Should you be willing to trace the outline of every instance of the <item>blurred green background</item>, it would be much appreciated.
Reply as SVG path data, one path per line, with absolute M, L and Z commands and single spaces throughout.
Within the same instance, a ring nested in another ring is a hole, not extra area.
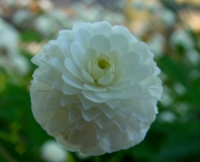
M 106 0 L 71 0 L 67 1 L 57 0 L 52 1 L 46 0 L 0 0 L 0 162 L 41 162 L 45 161 L 50 162 L 75 162 L 79 161 L 92 162 L 120 162 L 124 161 L 143 162 L 200 162 L 200 0 Z M 71 29 L 74 23 L 82 21 L 90 22 L 106 20 L 115 26 L 115 24 L 127 26 L 132 33 L 140 40 L 146 42 L 155 54 L 155 59 L 162 71 L 160 77 L 163 82 L 164 91 L 162 99 L 158 104 L 159 112 L 155 121 L 152 125 L 143 142 L 129 149 L 96 157 L 85 156 L 78 153 L 72 153 L 62 149 L 37 123 L 32 115 L 29 91 L 32 75 L 36 67 L 29 60 L 40 51 L 43 45 L 51 39 L 56 39 L 58 31 L 62 29 Z

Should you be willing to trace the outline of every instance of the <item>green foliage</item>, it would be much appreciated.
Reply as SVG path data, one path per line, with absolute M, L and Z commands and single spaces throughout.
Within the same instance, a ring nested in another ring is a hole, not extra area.
M 26 31 L 22 31 L 21 34 L 21 41 L 24 42 L 31 42 L 29 41 L 41 42 L 43 39 L 43 37 L 35 31 L 33 30 L 24 30 Z

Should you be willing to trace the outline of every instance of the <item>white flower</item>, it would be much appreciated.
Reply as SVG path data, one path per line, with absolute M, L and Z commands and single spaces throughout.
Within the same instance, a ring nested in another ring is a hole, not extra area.
M 65 149 L 60 146 L 56 141 L 50 140 L 46 142 L 42 145 L 41 150 L 41 154 L 43 159 L 48 162 L 62 162 L 66 161 L 68 154 L 65 150 Z
M 39 66 L 33 75 L 34 79 L 32 83 L 31 93 L 32 109 L 34 116 L 38 123 L 51 135 L 55 137 L 60 144 L 70 151 L 80 151 L 84 154 L 89 155 L 100 155 L 107 152 L 109 153 L 134 146 L 143 140 L 150 125 L 154 121 L 157 111 L 157 101 L 160 99 L 162 91 L 161 80 L 156 76 L 161 72 L 153 60 L 154 54 L 150 52 L 148 46 L 144 43 L 138 41 L 134 36 L 130 34 L 127 28 L 120 26 L 111 26 L 108 22 L 87 23 L 79 23 L 73 26 L 73 30 L 61 30 L 57 39 L 44 46 L 42 51 L 32 59 L 32 62 Z

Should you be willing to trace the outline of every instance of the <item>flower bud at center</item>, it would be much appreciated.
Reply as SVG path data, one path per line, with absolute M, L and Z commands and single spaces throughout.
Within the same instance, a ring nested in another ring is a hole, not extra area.
M 109 62 L 105 59 L 104 58 L 100 58 L 98 61 L 98 67 L 102 69 L 108 69 L 110 66 Z

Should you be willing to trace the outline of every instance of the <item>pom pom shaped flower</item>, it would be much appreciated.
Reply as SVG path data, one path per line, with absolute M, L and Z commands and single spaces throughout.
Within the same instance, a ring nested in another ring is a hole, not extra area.
M 80 151 L 84 154 L 91 155 L 100 155 L 107 152 L 110 153 L 122 149 L 126 149 L 137 144 L 143 140 L 151 124 L 154 120 L 157 112 L 157 101 L 160 99 L 162 92 L 161 80 L 156 76 L 161 72 L 153 60 L 154 54 L 150 52 L 148 46 L 144 43 L 138 41 L 134 36 L 130 34 L 127 28 L 120 26 L 111 26 L 108 22 L 87 23 L 79 23 L 73 26 L 73 30 L 61 30 L 57 39 L 50 42 L 42 48 L 44 49 L 32 59 L 33 63 L 39 66 L 33 74 L 34 79 L 32 83 L 31 93 L 32 109 L 34 116 L 37 121 L 48 134 L 54 136 L 60 144 L 70 151 Z

